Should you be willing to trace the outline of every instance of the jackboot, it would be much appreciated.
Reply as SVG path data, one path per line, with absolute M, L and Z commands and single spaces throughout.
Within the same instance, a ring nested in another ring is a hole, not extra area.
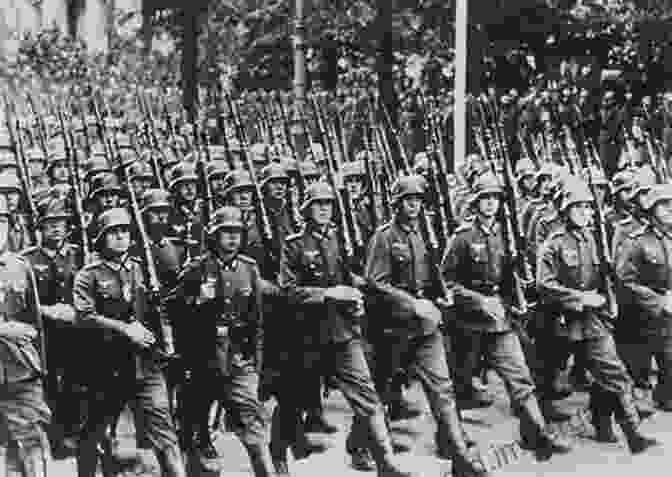
M 251 444 L 244 444 L 246 450 L 250 459 L 253 471 L 254 477 L 274 477 L 275 475 L 274 469 L 269 450 L 267 446 L 262 444 L 255 445 Z
M 521 447 L 525 449 L 534 451 L 537 459 L 541 461 L 550 459 L 553 454 L 565 454 L 571 451 L 572 447 L 569 442 L 557 434 L 548 430 L 536 396 L 532 395 L 525 401 L 519 405 L 518 414 L 520 425 Z
M 407 472 L 401 470 L 394 461 L 394 454 L 387 428 L 384 414 L 381 412 L 369 417 L 362 417 L 366 422 L 373 445 L 372 451 L 374 459 L 376 463 L 378 477 L 414 477 L 414 474 Z
M 364 445 L 368 440 L 368 430 L 365 424 L 362 423 L 362 417 L 355 415 L 348 435 L 346 439 L 346 450 L 351 459 L 351 466 L 357 470 L 362 471 L 376 471 L 376 466 L 375 461 L 369 449 Z
M 589 406 L 592 416 L 592 423 L 595 430 L 595 441 L 603 443 L 614 443 L 618 442 L 618 438 L 615 433 L 612 420 L 614 406 L 611 394 L 603 390 L 597 384 L 593 383 L 590 390 L 590 401 Z
M 482 461 L 475 456 L 474 453 L 469 451 L 468 439 L 460 420 L 457 408 L 454 406 L 446 406 L 441 410 L 438 422 L 438 426 L 437 437 L 441 438 L 437 445 L 440 457 L 452 460 L 452 475 L 455 477 L 487 477 L 489 473 Z
M 634 400 L 632 392 L 626 392 L 615 396 L 617 418 L 620 426 L 623 431 L 629 449 L 632 454 L 638 454 L 642 453 L 651 447 L 659 445 L 657 440 L 643 436 L 638 429 L 640 422 L 639 415 Z

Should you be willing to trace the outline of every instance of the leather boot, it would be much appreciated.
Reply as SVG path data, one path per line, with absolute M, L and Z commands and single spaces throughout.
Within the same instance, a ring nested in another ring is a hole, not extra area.
M 592 384 L 590 392 L 590 401 L 589 406 L 592 416 L 592 423 L 595 430 L 595 441 L 603 443 L 614 443 L 618 442 L 618 437 L 616 436 L 612 422 L 612 417 L 614 406 L 610 393 L 603 390 L 596 384 Z
M 363 417 L 355 415 L 348 435 L 346 439 L 346 450 L 351 458 L 351 466 L 357 470 L 362 471 L 376 471 L 376 466 L 375 461 L 369 449 L 365 445 L 368 440 L 368 429 L 362 422 Z
M 469 452 L 467 435 L 460 421 L 457 409 L 454 405 L 452 406 L 445 406 L 438 417 L 438 427 L 437 436 L 440 440 L 437 444 L 439 455 L 443 458 L 452 460 L 452 475 L 455 477 L 487 477 L 489 473 L 481 461 Z
M 651 447 L 659 445 L 657 440 L 645 437 L 640 433 L 638 429 L 640 421 L 638 412 L 634 403 L 634 399 L 631 392 L 627 392 L 617 396 L 616 400 L 617 404 L 616 411 L 620 426 L 623 431 L 629 449 L 632 454 L 638 454 L 642 453 Z
M 374 459 L 376 463 L 378 477 L 412 477 L 415 475 L 401 470 L 394 461 L 394 454 L 391 443 L 386 424 L 384 415 L 381 411 L 368 418 L 361 418 L 366 421 L 373 446 L 372 451 Z
M 254 477 L 273 477 L 275 474 L 269 450 L 266 445 L 260 444 L 256 445 L 250 444 L 245 444 L 245 448 L 249 456 L 253 471 Z
M 550 459 L 553 454 L 565 454 L 571 451 L 572 447 L 567 441 L 560 436 L 548 430 L 536 397 L 532 395 L 524 402 L 520 404 L 518 412 L 520 423 L 521 447 L 525 449 L 534 451 L 537 459 L 541 461 Z

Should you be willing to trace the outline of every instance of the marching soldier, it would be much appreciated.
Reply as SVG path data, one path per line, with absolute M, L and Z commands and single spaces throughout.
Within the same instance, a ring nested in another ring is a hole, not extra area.
M 653 395 L 655 403 L 666 412 L 672 411 L 672 356 L 669 351 L 672 334 L 672 303 L 669 279 L 669 271 L 672 267 L 669 252 L 672 246 L 672 241 L 669 233 L 672 226 L 672 189 L 669 184 L 655 185 L 642 201 L 643 208 L 650 216 L 649 223 L 630 233 L 627 239 L 622 244 L 620 252 L 616 257 L 616 270 L 622 284 L 623 301 L 629 304 L 628 313 L 620 317 L 622 332 L 621 341 L 630 346 L 624 346 L 623 356 L 636 378 L 642 379 L 642 373 L 648 378 L 651 356 L 655 357 L 659 367 L 658 382 Z
M 118 177 L 113 172 L 102 172 L 91 177 L 91 182 L 90 191 L 86 200 L 86 208 L 91 214 L 90 220 L 87 231 L 89 239 L 93 240 L 97 234 L 96 228 L 98 217 L 106 211 L 115 208 L 121 207 L 121 199 L 125 192 L 120 185 Z
M 17 176 L 12 173 L 5 173 L 0 175 L 0 192 L 6 199 L 7 206 L 9 210 L 9 222 L 10 228 L 8 246 L 10 251 L 18 253 L 25 248 L 32 245 L 32 240 L 27 216 L 22 209 L 23 188 Z M 30 201 L 30 198 L 25 199 Z
M 104 439 L 105 433 L 128 400 L 135 401 L 138 417 L 143 424 L 135 427 L 139 430 L 138 441 L 141 447 L 151 447 L 156 454 L 163 477 L 185 477 L 185 471 L 174 425 L 171 418 L 165 378 L 152 349 L 156 341 L 155 333 L 147 328 L 144 321 L 148 312 L 145 287 L 140 264 L 128 254 L 131 243 L 131 217 L 126 209 L 114 208 L 102 213 L 97 219 L 97 233 L 93 242 L 98 254 L 97 259 L 80 270 L 75 278 L 73 301 L 79 326 L 90 331 L 95 343 L 97 370 L 89 375 L 90 399 L 87 419 L 84 425 L 77 455 L 78 477 L 95 477 L 98 458 L 98 447 Z M 106 449 L 102 465 L 109 466 L 109 449 Z
M 43 379 L 46 372 L 46 364 L 44 358 L 44 335 L 35 280 L 29 264 L 22 257 L 7 250 L 9 215 L 5 198 L 0 195 L 0 250 L 4 250 L 0 257 L 0 268 L 2 319 L 0 323 L 0 380 L 2 387 L 0 398 L 0 474 L 25 477 L 46 477 L 49 448 L 44 429 L 49 423 L 51 414 L 45 398 Z
M 392 458 L 393 452 L 385 421 L 382 404 L 375 390 L 361 343 L 361 320 L 364 310 L 363 294 L 354 286 L 357 280 L 344 263 L 337 231 L 332 221 L 334 212 L 335 194 L 330 185 L 318 182 L 308 188 L 301 210 L 307 222 L 303 232 L 288 237 L 282 254 L 279 283 L 295 310 L 294 323 L 303 333 L 289 338 L 292 342 L 290 356 L 283 374 L 284 386 L 279 390 L 281 441 L 272 442 L 271 449 L 278 475 L 289 475 L 286 463 L 287 447 L 292 445 L 296 459 L 307 455 L 302 415 L 302 410 L 310 410 L 313 398 L 304 392 L 305 383 L 315 381 L 308 376 L 330 374 L 366 431 L 363 435 L 364 442 L 357 444 L 371 449 L 380 477 L 402 477 L 411 475 L 398 469 Z
M 57 458 L 64 458 L 72 454 L 76 448 L 75 438 L 80 425 L 81 376 L 78 372 L 77 354 L 71 352 L 70 346 L 77 331 L 73 328 L 75 320 L 75 311 L 72 305 L 72 292 L 75 275 L 82 265 L 83 261 L 81 248 L 67 241 L 68 225 L 71 215 L 64 198 L 56 196 L 46 199 L 37 206 L 39 215 L 37 225 L 41 232 L 40 244 L 23 250 L 22 255 L 32 267 L 36 281 L 40 304 L 40 309 L 44 319 L 46 351 L 50 369 L 46 382 L 47 399 L 53 412 L 52 428 L 50 434 L 53 455 Z
M 458 390 L 468 390 L 472 375 L 482 353 L 506 384 L 512 407 L 520 422 L 520 431 L 524 447 L 534 450 L 540 459 L 549 459 L 553 453 L 568 453 L 572 448 L 557 435 L 548 429 L 535 394 L 535 386 L 523 353 L 519 339 L 512 326 L 511 293 L 505 288 L 507 268 L 503 227 L 497 219 L 504 192 L 495 174 L 483 174 L 476 183 L 471 203 L 475 214 L 475 220 L 459 227 L 446 249 L 442 264 L 443 273 L 448 286 L 453 290 L 457 312 L 455 346 L 456 362 L 461 364 L 456 371 Z
M 590 395 L 590 405 L 597 440 L 601 442 L 615 442 L 611 419 L 615 413 L 631 452 L 637 454 L 656 444 L 655 440 L 644 437 L 638 430 L 639 416 L 633 400 L 632 382 L 623 363 L 617 354 L 615 345 L 609 329 L 604 290 L 596 240 L 591 230 L 593 197 L 587 185 L 578 179 L 568 183 L 560 205 L 560 210 L 565 222 L 563 227 L 552 234 L 544 244 L 539 254 L 537 265 L 537 284 L 541 299 L 547 304 L 556 308 L 562 315 L 571 343 L 580 347 L 578 352 L 583 353 L 584 361 L 594 380 Z
M 240 253 L 243 224 L 240 210 L 226 205 L 216 212 L 208 227 L 209 248 L 206 254 L 188 264 L 180 280 L 177 295 L 185 297 L 187 305 L 198 311 L 198 320 L 182 328 L 187 362 L 192 374 L 187 397 L 187 410 L 191 415 L 187 425 L 198 432 L 198 447 L 206 458 L 217 457 L 211 442 L 208 424 L 209 410 L 214 399 L 222 399 L 227 405 L 236 434 L 246 448 L 256 477 L 264 477 L 274 475 L 268 449 L 266 420 L 263 407 L 258 398 L 259 372 L 262 364 L 263 328 L 261 297 L 260 272 L 254 260 Z
M 377 347 L 377 383 L 378 390 L 385 390 L 387 377 L 399 369 L 420 380 L 438 425 L 437 444 L 441 456 L 452 459 L 454 476 L 486 476 L 488 472 L 467 449 L 464 432 L 459 417 L 442 334 L 438 327 L 442 312 L 429 300 L 437 296 L 432 288 L 427 246 L 419 230 L 419 221 L 425 189 L 424 179 L 416 175 L 402 177 L 395 182 L 392 191 L 395 214 L 392 220 L 376 230 L 371 240 L 365 270 L 366 278 L 390 306 L 385 314 L 373 309 L 370 317 L 379 317 L 373 325 L 379 328 L 379 333 L 400 344 L 391 350 L 396 356 L 386 354 L 384 349 Z M 387 363 L 388 370 L 383 369 L 384 360 L 394 358 L 395 363 Z
M 170 172 L 169 190 L 173 199 L 173 206 L 170 221 L 174 234 L 185 242 L 189 248 L 190 256 L 196 256 L 199 252 L 198 247 L 203 225 L 203 220 L 200 208 L 200 200 L 198 196 L 198 177 L 194 165 L 185 161 L 176 165 Z

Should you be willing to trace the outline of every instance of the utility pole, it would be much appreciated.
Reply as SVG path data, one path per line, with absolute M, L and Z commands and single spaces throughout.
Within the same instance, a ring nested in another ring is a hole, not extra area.
M 467 55 L 468 15 L 468 0 L 456 0 L 455 23 L 455 30 L 456 34 L 455 45 L 455 63 L 453 127 L 454 131 L 454 164 L 459 164 L 463 162 L 466 156 L 466 126 L 467 122 L 466 109 Z
M 306 58 L 305 21 L 307 2 L 310 0 L 295 0 L 293 45 L 294 51 L 294 76 L 293 80 L 294 98 L 294 114 L 292 123 L 290 129 L 298 155 L 301 159 L 305 157 L 308 146 L 307 135 L 310 132 L 305 131 L 303 121 L 301 121 L 301 110 L 305 107 L 307 83 Z

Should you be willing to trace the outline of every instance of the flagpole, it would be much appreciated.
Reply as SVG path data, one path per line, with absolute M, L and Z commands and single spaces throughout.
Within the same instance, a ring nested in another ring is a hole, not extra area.
M 468 16 L 467 9 L 468 0 L 457 0 L 455 14 L 455 63 L 453 129 L 454 127 L 454 164 L 461 164 L 464 160 L 466 156 L 466 112 L 467 70 L 467 52 Z

